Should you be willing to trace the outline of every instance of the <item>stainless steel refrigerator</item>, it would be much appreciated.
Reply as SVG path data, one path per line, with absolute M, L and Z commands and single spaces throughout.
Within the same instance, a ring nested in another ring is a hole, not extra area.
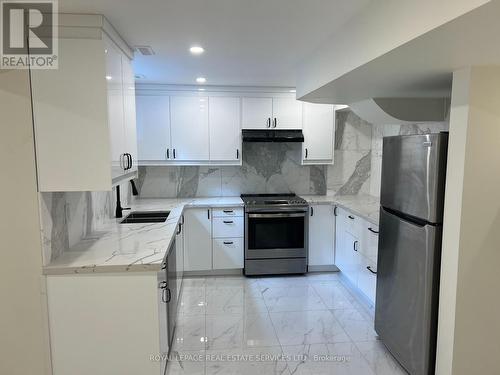
M 437 134 L 385 137 L 383 144 L 380 227 L 377 272 L 377 284 L 375 318 L 375 329 L 383 343 L 406 370 L 412 375 L 423 375 L 434 374 L 436 346 L 440 264 L 448 136 L 447 132 Z

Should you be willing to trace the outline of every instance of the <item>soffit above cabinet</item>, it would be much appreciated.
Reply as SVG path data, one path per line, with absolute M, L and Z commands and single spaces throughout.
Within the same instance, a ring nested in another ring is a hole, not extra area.
M 449 97 L 451 92 L 452 73 L 464 67 L 478 65 L 500 65 L 500 51 L 497 47 L 500 30 L 498 19 L 500 12 L 500 2 L 491 1 L 442 25 L 427 32 L 356 68 L 311 89 L 301 87 L 301 80 L 298 85 L 298 97 L 302 100 L 320 103 L 341 103 L 348 104 L 370 98 L 423 97 Z

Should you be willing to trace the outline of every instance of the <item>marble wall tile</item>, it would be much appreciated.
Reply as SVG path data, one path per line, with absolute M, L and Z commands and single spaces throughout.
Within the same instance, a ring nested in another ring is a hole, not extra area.
M 301 166 L 301 145 L 289 143 L 244 143 L 242 153 L 243 157 L 242 166 L 201 167 L 179 167 L 169 166 L 139 167 L 138 187 L 141 197 L 167 198 L 186 197 L 236 196 L 244 193 L 273 193 L 294 192 L 298 194 L 326 194 L 326 166 Z

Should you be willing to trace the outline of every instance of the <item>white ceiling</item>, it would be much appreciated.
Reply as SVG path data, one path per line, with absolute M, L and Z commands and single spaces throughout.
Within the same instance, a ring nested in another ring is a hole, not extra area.
M 156 53 L 153 57 L 137 55 L 134 64 L 135 73 L 147 77 L 139 82 L 178 84 L 194 84 L 197 76 L 207 77 L 207 84 L 219 85 L 281 86 L 294 87 L 296 66 L 328 38 L 351 17 L 372 0 L 140 0 L 59 0 L 60 11 L 67 13 L 95 13 L 105 15 L 118 31 L 130 45 L 150 45 Z M 203 46 L 206 53 L 197 57 L 190 55 L 188 48 L 195 44 Z

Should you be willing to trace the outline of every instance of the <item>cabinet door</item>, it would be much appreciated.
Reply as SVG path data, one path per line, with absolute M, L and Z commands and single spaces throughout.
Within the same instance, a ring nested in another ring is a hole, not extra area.
M 272 114 L 273 106 L 273 102 L 272 98 L 257 98 L 244 97 L 242 100 L 242 129 L 267 129 L 271 127 Z
M 212 245 L 211 222 L 211 214 L 210 209 L 197 208 L 187 210 L 184 215 L 185 219 L 185 236 L 184 259 L 184 271 L 193 271 L 212 270 Z
M 31 84 L 36 147 L 36 156 L 39 192 L 61 191 L 102 191 L 111 189 L 110 153 L 110 135 L 108 124 L 107 88 L 104 46 L 102 40 L 74 39 L 64 39 L 59 39 L 59 58 L 60 64 L 58 69 L 36 69 L 31 71 Z M 8 126 L 4 121 L 3 126 Z
M 115 45 L 108 39 L 105 43 L 106 67 L 106 75 L 108 94 L 108 120 L 111 143 L 111 162 L 112 178 L 119 177 L 124 174 L 124 166 L 123 155 L 125 151 L 124 110 L 123 86 L 122 65 L 121 53 Z
M 244 256 L 243 257 L 244 251 L 243 238 L 242 237 L 238 238 L 227 238 L 213 239 L 213 269 L 239 269 L 243 268 Z
M 311 205 L 310 209 L 309 226 L 309 254 L 308 265 L 334 265 L 334 219 L 333 210 L 331 205 Z
M 184 267 L 184 226 L 181 219 L 181 224 L 179 222 L 176 237 L 176 250 L 175 248 L 176 254 L 176 273 L 177 295 L 177 300 L 179 301 L 182 284 L 183 279 Z
M 334 133 L 335 129 L 334 118 L 335 114 L 333 105 L 304 103 L 303 122 L 304 143 L 303 144 L 303 160 L 305 163 L 310 162 L 318 162 L 329 163 L 333 162 L 334 154 Z
M 209 97 L 209 103 L 210 161 L 236 161 L 240 159 L 241 155 L 241 109 L 240 98 L 232 97 Z
M 122 55 L 123 90 L 124 110 L 124 127 L 125 143 L 124 150 L 132 156 L 132 163 L 131 167 L 127 172 L 137 171 L 138 150 L 137 141 L 136 112 L 135 87 L 135 79 L 131 61 L 124 55 Z
M 209 161 L 209 139 L 208 116 L 208 97 L 171 97 L 171 131 L 173 154 L 174 160 L 183 161 Z
M 298 101 L 293 98 L 273 98 L 273 123 L 272 127 L 278 129 L 302 129 L 302 102 Z
M 173 156 L 169 150 L 171 146 L 170 137 L 170 101 L 168 96 L 137 96 L 137 120 L 138 142 L 138 157 L 141 162 L 154 161 L 160 161 L 171 160 Z

